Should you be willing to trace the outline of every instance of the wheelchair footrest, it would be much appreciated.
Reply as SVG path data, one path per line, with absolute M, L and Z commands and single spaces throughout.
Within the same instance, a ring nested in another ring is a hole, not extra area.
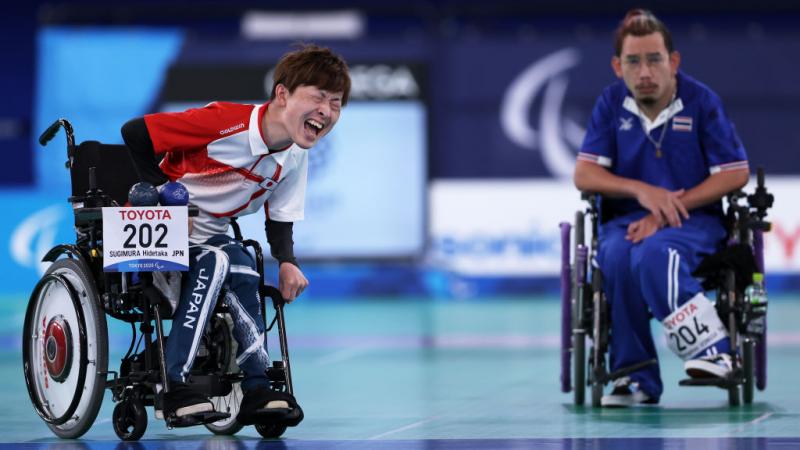
M 606 375 L 601 381 L 604 383 L 618 379 L 645 368 L 649 367 L 649 366 L 658 364 L 658 361 L 655 359 L 652 359 L 644 361 L 625 367 L 621 368 Z
M 710 378 L 691 378 L 680 380 L 679 383 L 680 386 L 715 386 L 720 388 L 727 389 L 738 385 L 739 384 L 735 378 L 719 378 L 714 377 Z
M 179 417 L 170 417 L 166 420 L 168 428 L 179 428 L 205 424 L 216 422 L 225 419 L 229 418 L 231 414 L 213 411 L 211 412 L 205 412 Z
M 293 408 L 269 408 L 258 410 L 252 417 L 253 422 L 256 424 L 266 424 L 266 425 L 279 423 L 289 426 L 294 426 L 302 420 L 302 410 L 298 407 Z

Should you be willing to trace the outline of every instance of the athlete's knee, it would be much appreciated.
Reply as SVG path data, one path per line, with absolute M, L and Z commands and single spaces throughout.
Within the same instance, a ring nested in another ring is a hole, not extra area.
M 632 253 L 631 260 L 631 270 L 644 276 L 655 274 L 660 274 L 665 266 L 676 268 L 681 264 L 681 255 L 678 249 L 671 247 L 666 243 L 653 236 L 639 243 Z
M 206 277 L 212 277 L 215 279 L 224 280 L 229 271 L 230 263 L 228 255 L 223 251 L 213 246 L 207 245 L 202 245 L 194 259 L 191 263 L 194 265 L 195 271 L 199 275 L 201 274 Z

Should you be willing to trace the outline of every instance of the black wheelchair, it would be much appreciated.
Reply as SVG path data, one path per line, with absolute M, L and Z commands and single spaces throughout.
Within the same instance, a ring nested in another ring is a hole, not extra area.
M 764 273 L 763 250 L 763 233 L 769 231 L 771 225 L 765 219 L 774 199 L 765 187 L 763 169 L 757 171 L 757 186 L 754 193 L 748 195 L 740 190 L 728 194 L 725 216 L 728 236 L 718 252 L 705 258 L 693 274 L 702 280 L 703 289 L 715 292 L 715 308 L 730 337 L 733 369 L 727 378 L 687 379 L 678 382 L 684 386 L 715 386 L 727 390 L 730 406 L 738 406 L 741 398 L 746 405 L 753 402 L 754 386 L 761 390 L 766 389 L 766 310 L 755 307 L 745 299 L 744 292 L 754 272 Z M 588 202 L 588 208 L 576 212 L 574 226 L 566 222 L 560 224 L 561 236 L 561 389 L 563 393 L 573 392 L 574 405 L 584 405 L 586 387 L 591 388 L 591 406 L 600 407 L 604 389 L 608 383 L 656 363 L 655 359 L 641 362 L 609 372 L 607 355 L 610 336 L 610 308 L 603 289 L 603 275 L 594 262 L 598 251 L 598 224 L 604 222 L 600 204 L 602 200 L 598 194 L 582 193 L 582 199 Z M 590 224 L 590 241 L 586 244 L 585 231 L 587 217 Z
M 66 132 L 68 160 L 65 165 L 70 171 L 76 236 L 76 243 L 59 245 L 51 249 L 43 259 L 53 263 L 35 287 L 28 303 L 23 330 L 23 362 L 25 381 L 34 409 L 55 435 L 61 438 L 78 438 L 88 431 L 97 417 L 105 389 L 110 389 L 114 403 L 112 427 L 121 440 L 139 440 L 147 428 L 146 406 L 160 407 L 164 392 L 169 390 L 164 353 L 166 338 L 164 323 L 171 313 L 167 298 L 155 286 L 152 272 L 103 272 L 102 207 L 125 205 L 129 188 L 138 181 L 130 154 L 126 146 L 87 141 L 75 146 L 72 125 L 64 118 L 51 125 L 38 140 L 45 146 L 62 127 Z M 188 383 L 211 398 L 216 411 L 205 415 L 200 422 L 172 416 L 164 417 L 168 428 L 202 424 L 214 434 L 233 435 L 243 427 L 235 419 L 242 401 L 241 381 L 243 377 L 236 363 L 237 344 L 232 333 L 233 322 L 224 301 L 218 301 L 203 338 Z M 281 358 L 272 362 L 267 374 L 273 390 L 293 394 L 293 390 L 284 318 L 284 300 L 276 288 L 264 284 L 263 253 L 257 240 L 243 240 L 238 226 L 232 221 L 233 236 L 253 251 L 259 272 L 261 299 L 271 298 L 275 312 L 271 323 L 266 321 L 267 309 L 262 301 L 261 313 L 269 332 L 277 324 Z M 131 324 L 131 342 L 118 371 L 108 370 L 108 339 L 106 315 Z M 279 438 L 289 425 L 282 422 L 254 425 L 263 438 Z M 189 216 L 198 214 L 196 208 L 189 206 Z

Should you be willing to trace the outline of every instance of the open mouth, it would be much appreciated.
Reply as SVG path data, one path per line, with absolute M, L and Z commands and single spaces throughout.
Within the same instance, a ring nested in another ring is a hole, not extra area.
M 305 129 L 311 131 L 317 136 L 321 133 L 325 126 L 320 122 L 313 119 L 307 119 L 304 124 Z

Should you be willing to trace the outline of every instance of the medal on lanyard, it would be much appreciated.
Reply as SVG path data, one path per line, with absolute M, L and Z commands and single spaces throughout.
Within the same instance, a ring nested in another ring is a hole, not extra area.
M 642 126 L 643 131 L 646 137 L 654 146 L 656 150 L 655 153 L 656 158 L 660 158 L 663 156 L 662 149 L 662 143 L 665 137 L 667 129 L 669 125 L 669 119 L 663 124 L 663 128 L 660 136 L 657 141 L 651 137 L 644 124 L 640 116 L 640 122 Z
M 640 120 L 640 124 L 645 135 L 648 140 L 654 145 L 655 149 L 655 157 L 660 159 L 663 155 L 662 148 L 662 144 L 666 134 L 667 129 L 672 118 L 666 120 L 662 127 L 664 127 L 658 140 L 653 139 L 648 131 L 646 126 L 645 121 L 640 112 L 637 112 L 637 116 L 638 116 Z M 670 102 L 670 103 L 665 110 L 669 111 L 673 106 L 675 99 L 674 94 Z

